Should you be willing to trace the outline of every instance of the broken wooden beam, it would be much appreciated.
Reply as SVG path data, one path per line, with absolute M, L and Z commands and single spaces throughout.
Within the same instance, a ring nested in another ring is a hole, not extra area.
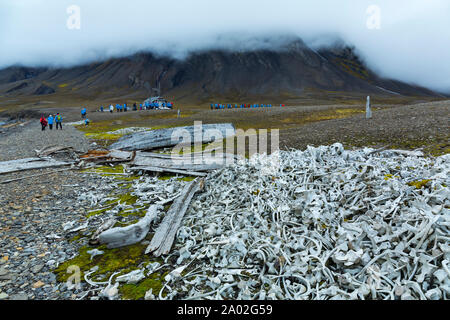
M 225 123 L 219 124 L 196 125 L 192 126 L 162 129 L 140 132 L 122 137 L 115 143 L 110 146 L 110 149 L 115 149 L 129 151 L 146 150 L 150 150 L 158 148 L 172 147 L 187 141 L 179 141 L 183 138 L 190 137 L 188 144 L 195 143 L 209 143 L 214 141 L 218 138 L 211 134 L 204 134 L 213 132 L 220 133 L 223 139 L 235 135 L 235 128 L 233 124 L 229 123 Z
M 111 150 L 108 154 L 109 157 L 116 159 L 126 160 L 129 161 L 133 160 L 136 154 L 136 152 L 132 152 L 117 150 Z
M 47 172 L 43 173 L 34 175 L 30 175 L 14 179 L 7 180 L 3 181 L 0 182 L 0 184 L 5 184 L 18 181 L 27 179 L 41 176 L 45 175 L 49 175 L 65 171 L 72 170 L 72 168 L 64 168 L 66 169 L 55 170 L 57 171 Z
M 73 151 L 73 147 L 63 146 L 48 146 L 39 150 L 35 150 L 36 153 L 38 157 L 46 157 L 52 154 L 63 151 Z
M 130 164 L 135 167 L 143 167 L 164 168 L 174 170 L 179 170 L 199 172 L 204 171 L 210 171 L 222 168 L 227 164 L 234 163 L 236 159 L 234 154 L 219 154 L 213 157 L 207 154 L 203 156 L 198 156 L 194 157 L 184 156 L 156 157 L 148 154 L 137 152 L 135 158 Z
M 119 163 L 133 161 L 136 154 L 135 150 L 132 152 L 116 150 L 107 151 L 95 150 L 91 150 L 87 152 L 89 153 L 84 154 L 79 157 L 80 159 L 85 161 L 94 162 L 98 164 Z
M 148 157 L 166 159 L 170 159 L 174 157 L 202 157 L 209 156 L 211 153 L 221 151 L 224 149 L 220 148 L 215 148 L 213 149 L 207 149 L 203 150 L 200 152 L 194 152 L 186 153 L 182 155 L 171 153 L 159 153 L 153 152 L 137 151 L 137 155 L 144 157 Z
M 164 254 L 168 254 L 175 239 L 175 235 L 188 208 L 195 194 L 204 187 L 204 179 L 199 179 L 197 178 L 186 186 L 179 197 L 174 202 L 166 214 L 163 220 L 154 235 L 150 244 L 145 251 L 146 254 L 151 253 L 157 257 Z
M 203 177 L 207 176 L 207 173 L 201 172 L 184 170 L 180 170 L 168 168 L 156 167 L 145 166 L 143 167 L 134 167 L 128 168 L 128 170 L 137 171 L 144 171 L 162 173 L 171 173 L 180 174 L 188 176 L 194 176 Z
M 55 167 L 68 166 L 74 163 L 68 162 L 58 161 L 48 158 L 26 158 L 22 159 L 7 161 L 0 162 L 0 174 L 12 173 L 22 171 Z

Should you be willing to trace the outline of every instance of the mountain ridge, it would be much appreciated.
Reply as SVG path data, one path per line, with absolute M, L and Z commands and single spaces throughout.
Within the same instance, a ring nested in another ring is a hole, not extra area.
M 367 67 L 351 46 L 338 46 L 316 50 L 309 47 L 299 39 L 281 48 L 238 51 L 215 49 L 193 52 L 182 60 L 164 56 L 158 56 L 149 52 L 140 52 L 127 57 L 115 58 L 72 67 L 62 68 L 14 66 L 0 70 L 0 93 L 3 97 L 66 94 L 78 95 L 87 98 L 104 99 L 119 96 L 142 97 L 156 95 L 159 87 L 162 95 L 174 101 L 196 103 L 207 103 L 220 99 L 228 101 L 257 100 L 262 98 L 271 100 L 296 99 L 339 92 L 359 95 L 372 94 L 389 96 L 445 97 L 443 95 L 430 89 L 396 80 L 383 78 Z

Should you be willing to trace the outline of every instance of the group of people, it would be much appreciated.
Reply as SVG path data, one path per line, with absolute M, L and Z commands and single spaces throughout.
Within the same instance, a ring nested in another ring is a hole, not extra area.
M 145 102 L 144 104 L 140 103 L 139 108 L 135 102 L 131 108 L 125 103 L 123 105 L 121 104 L 116 104 L 115 108 L 113 104 L 112 103 L 109 107 L 109 112 L 112 113 L 116 110 L 116 112 L 125 112 L 130 111 L 145 110 L 158 109 L 162 108 L 167 109 L 165 108 L 173 109 L 174 104 L 171 102 L 160 102 L 162 103 L 156 102 Z M 100 112 L 105 112 L 105 109 L 102 105 L 100 108 Z M 83 110 L 82 112 L 82 117 L 85 118 L 85 116 L 83 116 Z M 82 109 L 85 110 L 86 108 Z
M 53 125 L 56 124 L 56 130 L 61 129 L 62 131 L 62 117 L 59 112 L 55 116 L 51 115 L 49 115 L 46 119 L 44 115 L 41 115 L 40 122 L 41 123 L 42 131 L 45 131 L 46 127 L 48 126 L 51 131 L 53 129 Z
M 272 104 L 239 104 L 241 105 L 235 104 L 220 104 L 216 103 L 216 104 L 211 103 L 211 110 L 223 109 L 242 108 L 271 108 L 272 106 Z M 280 104 L 280 107 L 284 107 L 285 106 L 284 104 Z
M 173 103 L 171 102 L 153 102 L 151 103 L 147 101 L 147 102 L 144 103 L 144 107 L 141 103 L 140 106 L 140 110 L 150 110 L 157 109 L 161 108 L 166 109 L 166 108 L 173 109 Z

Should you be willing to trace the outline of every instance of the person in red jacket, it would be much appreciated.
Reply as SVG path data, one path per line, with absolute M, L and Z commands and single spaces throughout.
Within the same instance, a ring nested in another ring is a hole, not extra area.
M 46 118 L 45 118 L 43 114 L 40 119 L 40 122 L 42 127 L 42 131 L 45 131 L 46 127 L 48 123 Z

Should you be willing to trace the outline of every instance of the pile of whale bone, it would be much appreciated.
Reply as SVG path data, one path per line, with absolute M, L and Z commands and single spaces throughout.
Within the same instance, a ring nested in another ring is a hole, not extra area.
M 387 150 L 378 152 L 371 149 L 346 150 L 338 143 L 331 146 L 309 147 L 305 150 L 280 151 L 269 156 L 256 154 L 250 159 L 226 166 L 209 174 L 205 179 L 204 190 L 194 198 L 184 218 L 171 253 L 164 259 L 177 258 L 173 271 L 166 276 L 164 285 L 160 292 L 149 292 L 146 297 L 164 299 L 430 299 L 447 299 L 450 295 L 450 226 L 449 155 L 433 158 L 420 157 L 418 153 L 404 153 Z

